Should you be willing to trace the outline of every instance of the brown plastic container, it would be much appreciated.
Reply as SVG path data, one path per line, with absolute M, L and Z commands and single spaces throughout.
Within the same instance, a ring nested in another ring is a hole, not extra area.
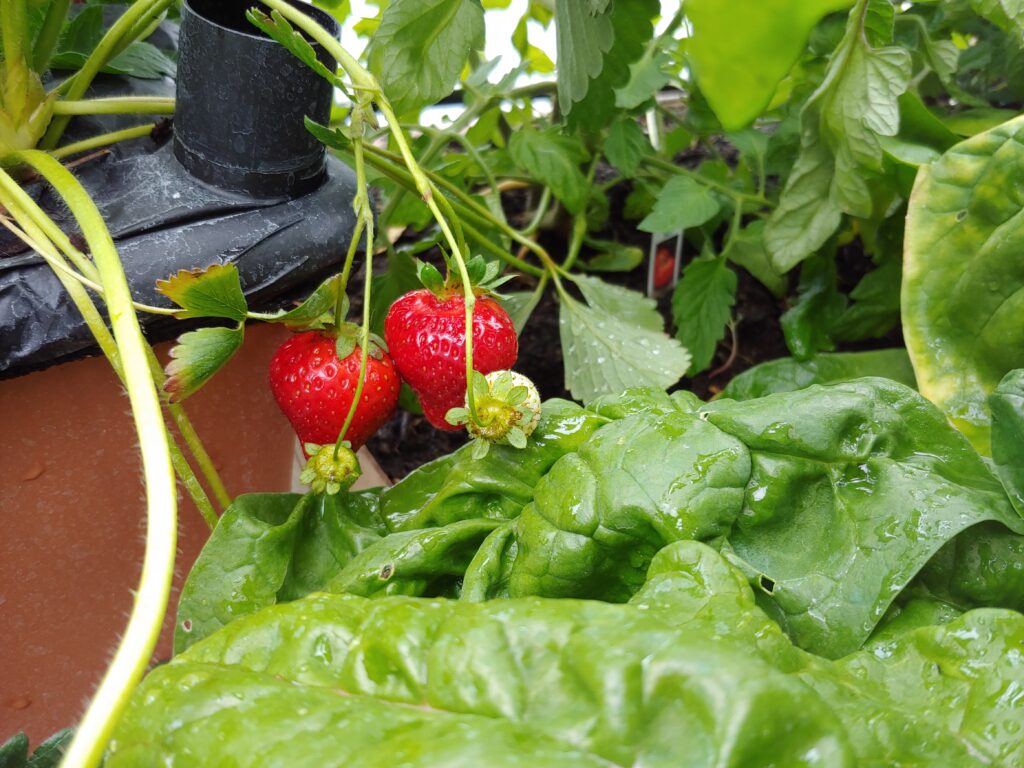
M 136 440 L 126 395 L 104 359 L 92 357 L 0 383 L 0 667 L 0 742 L 22 729 L 35 744 L 61 727 L 74 726 L 105 669 L 124 627 L 141 570 L 145 524 L 145 505 Z M 295 442 L 291 429 L 265 385 L 270 358 L 288 332 L 279 326 L 252 325 L 240 352 L 217 377 L 185 404 L 230 493 L 288 490 L 292 482 Z M 172 619 L 179 587 L 210 532 L 191 500 L 179 494 L 179 554 L 170 609 L 154 660 L 170 658 Z

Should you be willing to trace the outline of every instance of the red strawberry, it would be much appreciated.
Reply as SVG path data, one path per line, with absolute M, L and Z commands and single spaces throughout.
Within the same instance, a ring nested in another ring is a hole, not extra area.
M 462 293 L 448 293 L 442 299 L 426 288 L 405 294 L 392 305 L 385 320 L 384 333 L 390 352 L 401 375 L 418 395 L 426 417 L 436 428 L 457 432 L 461 427 L 448 424 L 444 418 L 449 409 L 463 405 L 466 391 L 465 324 L 465 303 Z M 512 368 L 518 355 L 518 341 L 512 321 L 503 308 L 492 298 L 481 296 L 476 299 L 473 317 L 473 355 L 474 369 L 483 374 Z
M 675 269 L 675 256 L 669 248 L 662 246 L 657 249 L 655 260 L 653 280 L 653 286 L 657 291 L 669 285 L 674 275 Z
M 324 445 L 335 443 L 345 422 L 358 383 L 362 349 L 357 345 L 347 357 L 339 360 L 336 350 L 336 339 L 321 331 L 307 331 L 293 336 L 278 348 L 270 364 L 270 386 L 277 403 L 291 423 L 303 445 L 309 443 Z M 379 359 L 369 355 L 362 397 L 346 435 L 354 451 L 363 445 L 388 419 L 396 408 L 400 389 L 400 380 L 391 358 L 384 352 Z

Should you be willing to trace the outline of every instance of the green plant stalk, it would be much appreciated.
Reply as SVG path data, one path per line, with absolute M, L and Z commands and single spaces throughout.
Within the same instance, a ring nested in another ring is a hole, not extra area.
M 377 105 L 389 127 L 403 159 L 416 184 L 417 189 L 433 215 L 447 242 L 458 269 L 463 288 L 466 320 L 465 335 L 467 399 L 471 418 L 479 424 L 472 385 L 473 363 L 473 312 L 475 304 L 475 295 L 465 264 L 459 241 L 439 207 L 434 194 L 435 190 L 413 155 L 396 115 L 373 75 L 363 68 L 340 44 L 335 38 L 310 17 L 280 0 L 260 0 L 266 5 L 277 11 L 290 22 L 304 31 L 320 44 L 338 63 L 352 80 L 356 90 L 368 93 Z
M 157 123 L 150 123 L 102 134 L 80 141 L 65 145 L 49 152 L 56 159 L 62 159 L 84 152 L 105 147 L 119 142 L 149 136 L 157 126 Z
M 416 189 L 414 179 L 402 165 L 399 158 L 368 143 L 366 147 L 366 159 L 369 164 L 395 181 L 412 190 Z M 484 226 L 494 226 L 506 233 L 511 227 L 502 227 L 500 222 L 486 209 L 458 190 L 457 197 L 451 203 L 462 219 L 472 219 Z M 463 220 L 463 227 L 467 232 L 476 233 L 479 238 L 475 237 L 479 245 L 511 266 L 523 272 L 539 278 L 544 274 L 544 270 L 526 262 L 512 254 L 498 247 Z
M 344 300 L 356 252 L 366 224 L 361 216 L 357 221 L 353 234 L 350 241 L 342 271 L 335 309 L 335 327 L 339 329 L 344 320 Z
M 736 190 L 712 179 L 707 178 L 689 169 L 674 164 L 657 157 L 648 155 L 642 158 L 641 162 L 645 165 L 669 173 L 689 177 L 706 187 L 713 189 L 727 196 L 731 197 L 739 203 L 744 201 L 756 203 L 760 206 L 773 207 L 773 203 L 760 195 L 754 195 Z
M 56 244 L 68 257 L 84 265 L 99 278 L 94 264 L 73 246 L 61 230 L 38 207 L 9 175 L 0 171 L 0 192 L 5 193 L 3 204 L 16 217 L 27 232 L 24 241 L 46 259 L 66 287 L 70 284 L 69 293 L 101 348 L 119 377 L 123 379 L 120 362 L 115 349 L 105 322 L 91 299 L 82 289 L 82 285 L 95 286 L 98 293 L 106 299 L 102 286 L 76 273 L 64 260 L 56 249 L 48 249 L 45 244 L 54 244 L 46 230 L 55 231 L 62 239 Z M 154 353 L 149 348 L 149 361 L 154 381 L 176 426 L 220 504 L 225 507 L 230 503 L 230 498 L 214 465 L 182 405 L 171 403 L 163 387 L 165 376 Z M 187 490 L 200 489 L 201 493 L 193 494 L 193 500 L 211 529 L 216 525 L 217 515 L 189 465 L 176 462 L 175 468 Z M 161 308 L 152 308 L 163 314 Z
M 66 80 L 55 90 L 71 102 L 82 98 L 95 77 L 106 64 L 127 47 L 133 39 L 131 33 L 139 34 L 150 27 L 154 18 L 165 12 L 175 0 L 138 0 L 126 10 L 116 22 L 111 26 L 76 74 Z M 39 144 L 40 149 L 52 149 L 56 147 L 70 119 L 70 115 L 59 115 L 54 117 Z
M 28 34 L 28 30 L 26 0 L 0 0 L 0 31 L 4 45 L 4 54 L 7 77 L 12 77 L 25 58 L 26 51 L 24 47 Z
M 172 115 L 175 110 L 175 99 L 162 97 L 113 97 L 105 98 L 78 100 L 65 99 L 56 101 L 53 106 L 53 115 L 86 115 L 119 114 Z
M 542 191 L 541 196 L 533 216 L 528 224 L 522 231 L 523 236 L 532 236 L 539 228 L 549 208 L 552 196 L 550 187 L 545 186 Z
M 41 28 L 35 42 L 32 60 L 33 69 L 41 75 L 46 69 L 52 56 L 65 22 L 70 4 L 70 0 L 51 0 Z
M 366 259 L 362 315 L 360 369 L 352 402 L 336 442 L 334 455 L 336 460 L 343 442 L 359 405 L 365 383 L 368 363 L 372 288 L 372 266 L 374 242 L 374 221 L 367 193 L 365 166 L 363 155 L 363 139 L 361 135 L 354 140 L 355 161 L 357 180 L 357 189 L 355 205 L 361 221 L 365 222 Z M 352 244 L 358 242 L 358 236 L 353 236 Z M 347 276 L 342 280 L 347 286 Z M 350 253 L 354 250 L 350 244 Z
M 147 345 L 132 307 L 130 290 L 113 241 L 96 206 L 70 172 L 42 151 L 25 151 L 16 157 L 32 167 L 55 188 L 72 212 L 94 257 L 107 295 L 111 325 L 121 359 L 132 412 L 140 442 L 147 499 L 147 533 L 142 575 L 127 628 L 112 662 L 75 733 L 62 764 L 70 768 L 99 766 L 108 740 L 132 692 L 143 675 L 158 638 L 168 602 L 175 563 L 177 532 L 176 488 L 168 438 L 159 399 L 147 358 Z

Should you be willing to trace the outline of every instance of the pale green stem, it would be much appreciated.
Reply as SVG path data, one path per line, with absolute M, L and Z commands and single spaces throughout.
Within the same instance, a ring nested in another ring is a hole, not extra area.
M 374 237 L 374 220 L 366 190 L 365 164 L 363 160 L 363 140 L 361 136 L 357 136 L 354 141 L 355 161 L 357 180 L 357 209 L 361 220 L 365 221 L 365 231 L 366 237 L 364 293 L 362 314 L 360 370 L 352 402 L 335 445 L 335 458 L 343 442 L 358 408 L 364 387 L 368 363 L 369 346 L 372 282 L 372 268 Z M 359 238 L 353 237 L 353 243 Z
M 42 74 L 46 69 L 52 56 L 64 24 L 70 4 L 70 0 L 51 0 L 42 26 L 36 39 L 33 55 L 33 69 L 38 73 Z
M 80 70 L 56 89 L 67 100 L 74 101 L 82 98 L 96 76 L 107 63 L 127 47 L 133 39 L 132 33 L 139 35 L 151 27 L 153 19 L 163 14 L 175 0 L 136 0 L 109 29 L 86 60 Z M 70 115 L 57 115 L 51 122 L 39 145 L 40 149 L 52 149 L 56 147 L 70 119 Z
M 24 63 L 25 53 L 24 47 L 27 40 L 28 28 L 26 10 L 26 0 L 0 0 L 0 32 L 3 41 L 5 63 L 8 77 L 12 77 L 18 67 Z
M 472 384 L 473 362 L 473 312 L 475 304 L 475 296 L 458 240 L 438 206 L 433 187 L 414 157 L 398 120 L 375 78 L 358 63 L 340 44 L 335 38 L 308 15 L 280 0 L 261 0 L 264 4 L 276 10 L 285 18 L 308 34 L 328 52 L 346 72 L 352 80 L 356 90 L 370 93 L 388 125 L 402 157 L 416 184 L 417 189 L 433 215 L 447 242 L 458 269 L 463 288 L 466 320 L 465 327 L 465 340 L 467 399 L 471 416 L 478 423 Z
M 58 100 L 53 105 L 53 115 L 59 115 L 139 114 L 152 115 L 172 115 L 175 110 L 175 99 L 164 97 L 112 97 L 104 98 L 77 100 Z
M 62 764 L 68 768 L 99 766 L 108 741 L 134 688 L 142 678 L 156 644 L 166 612 L 174 570 L 177 536 L 176 490 L 168 436 L 147 357 L 147 345 L 132 307 L 130 290 L 113 241 L 96 206 L 71 173 L 43 151 L 18 152 L 18 158 L 35 169 L 56 189 L 72 212 L 94 257 L 107 295 L 111 326 L 119 351 L 141 451 L 147 499 L 147 532 L 142 574 L 125 633 L 111 663 L 76 730 Z
M 80 141 L 65 145 L 49 152 L 56 159 L 63 159 L 70 156 L 105 147 L 118 142 L 149 136 L 158 124 L 150 123 L 102 134 Z

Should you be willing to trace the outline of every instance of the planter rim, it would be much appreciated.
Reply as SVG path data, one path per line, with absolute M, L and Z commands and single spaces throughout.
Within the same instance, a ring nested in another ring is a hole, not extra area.
M 251 30 L 238 27 L 227 26 L 211 17 L 208 11 L 201 6 L 217 5 L 221 7 L 222 3 L 218 0 L 183 0 L 182 7 L 212 26 L 218 28 L 227 34 L 240 35 L 262 43 L 273 45 L 279 45 L 276 41 L 266 35 L 262 31 L 251 25 Z M 291 5 L 299 9 L 322 25 L 335 36 L 339 34 L 340 26 L 335 18 L 324 10 L 313 5 L 293 0 L 285 0 Z M 303 33 L 303 36 L 314 49 L 321 49 L 320 44 Z M 258 0 L 254 0 L 249 6 L 258 5 Z

